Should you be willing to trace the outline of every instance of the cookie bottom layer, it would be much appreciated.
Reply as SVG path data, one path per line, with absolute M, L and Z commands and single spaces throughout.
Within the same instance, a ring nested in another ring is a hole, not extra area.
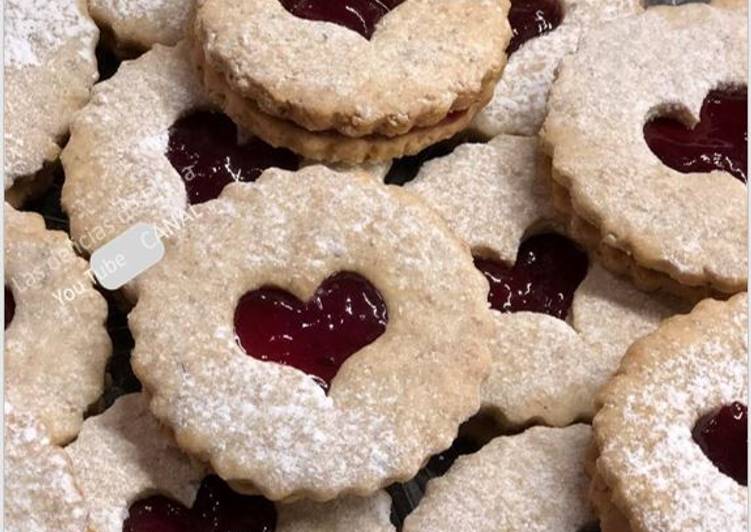
M 555 177 L 556 170 L 553 168 L 552 192 L 554 206 L 565 222 L 571 236 L 582 245 L 594 252 L 603 266 L 617 275 L 629 277 L 639 289 L 649 292 L 662 291 L 673 294 L 691 302 L 697 302 L 705 298 L 726 299 L 735 293 L 744 290 L 746 287 L 718 287 L 707 284 L 695 284 L 693 279 L 676 280 L 667 274 L 643 266 L 637 263 L 633 255 L 615 247 L 606 241 L 598 228 L 577 213 L 572 203 L 569 191 Z
M 272 146 L 288 148 L 306 158 L 324 162 L 359 164 L 370 162 L 381 162 L 408 155 L 413 155 L 438 142 L 452 137 L 469 126 L 478 112 L 488 104 L 493 95 L 495 83 L 488 83 L 478 101 L 467 109 L 457 113 L 434 126 L 414 129 L 402 135 L 391 137 L 372 135 L 360 137 L 349 137 L 333 131 L 312 132 L 286 120 L 264 113 L 255 101 L 235 95 L 221 75 L 211 70 L 205 62 L 202 54 L 194 52 L 194 58 L 210 98 L 228 115 L 240 125 Z

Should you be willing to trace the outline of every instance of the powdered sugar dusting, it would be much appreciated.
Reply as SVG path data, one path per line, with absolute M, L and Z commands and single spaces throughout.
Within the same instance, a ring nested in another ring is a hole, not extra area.
M 668 320 L 657 332 L 634 344 L 623 363 L 623 373 L 605 388 L 602 399 L 604 405 L 594 422 L 600 456 L 597 461 L 598 472 L 614 492 L 613 501 L 624 515 L 629 515 L 633 529 L 675 531 L 694 530 L 745 530 L 747 516 L 746 503 L 748 490 L 718 470 L 692 439 L 691 431 L 701 416 L 733 401 L 747 402 L 747 311 L 746 294 L 741 294 L 726 302 L 704 301 L 691 314 Z
M 561 61 L 567 55 L 576 51 L 581 36 L 589 29 L 610 20 L 638 13 L 643 9 L 640 0 L 560 0 L 566 14 L 561 24 L 550 32 L 527 42 L 509 58 L 492 100 L 476 117 L 473 125 L 483 136 L 492 137 L 500 134 L 535 135 L 545 119 L 547 99 Z
M 5 402 L 5 459 L 4 466 L 5 494 L 4 530 L 38 532 L 48 531 L 63 532 L 80 532 L 85 529 L 86 512 L 81 495 L 76 486 L 70 464 L 63 449 L 51 445 L 43 426 L 34 418 L 20 411 Z
M 79 39 L 83 50 L 88 48 L 96 35 L 96 29 L 93 23 L 84 12 L 78 0 L 5 0 L 5 67 L 22 67 L 32 65 L 39 65 L 45 61 L 48 55 L 54 52 L 73 40 Z
M 95 290 L 87 273 L 89 263 L 75 254 L 70 241 L 63 232 L 46 231 L 43 218 L 36 213 L 20 212 L 7 205 L 4 212 L 5 230 L 5 281 L 12 287 L 18 308 L 34 309 L 34 312 L 18 313 L 5 332 L 5 396 L 16 404 L 23 405 L 26 411 L 45 424 L 53 443 L 63 444 L 73 439 L 80 428 L 84 412 L 102 393 L 106 362 L 111 351 L 110 340 L 105 327 L 107 308 L 104 298 Z M 35 276 L 30 277 L 29 265 L 34 265 Z
M 596 392 L 611 376 L 628 346 L 637 338 L 653 330 L 662 319 L 677 312 L 681 307 L 666 299 L 641 293 L 624 281 L 609 274 L 596 264 L 591 264 L 586 277 L 576 292 L 568 323 L 543 314 L 525 312 L 505 314 L 490 310 L 496 329 L 489 341 L 492 345 L 493 361 L 491 374 L 483 388 L 483 406 L 509 424 L 523 426 L 536 419 L 542 419 L 549 425 L 564 426 L 578 419 L 589 419 L 594 413 L 593 400 Z M 556 225 L 549 186 L 550 180 L 549 165 L 542 159 L 536 138 L 501 135 L 486 144 L 464 144 L 448 156 L 431 161 L 423 166 L 416 179 L 406 185 L 439 212 L 455 232 L 479 255 L 489 255 L 508 264 L 515 263 L 517 251 L 525 235 Z
M 563 61 L 548 103 L 549 112 L 542 130 L 543 142 L 553 159 L 555 181 L 570 193 L 570 204 L 575 214 L 594 228 L 593 245 L 609 246 L 631 256 L 639 266 L 659 273 L 685 285 L 712 288 L 728 294 L 745 289 L 747 276 L 747 188 L 727 172 L 683 174 L 662 164 L 644 140 L 643 125 L 659 111 L 678 102 L 696 119 L 709 90 L 729 85 L 745 85 L 748 76 L 746 51 L 747 33 L 745 13 L 695 3 L 681 6 L 655 6 L 642 14 L 603 25 L 586 33 L 576 53 Z
M 100 25 L 111 29 L 116 40 L 120 43 L 124 43 L 129 47 L 133 47 L 148 50 L 156 44 L 174 45 L 184 37 L 195 7 L 195 0 L 88 0 L 91 15 Z
M 591 431 L 587 425 L 578 424 L 561 429 L 542 427 L 534 427 L 519 435 L 496 438 L 475 454 L 460 457 L 445 476 L 429 481 L 426 495 L 417 509 L 405 521 L 404 532 L 473 532 L 526 531 L 530 532 L 575 531 L 594 521 L 587 499 L 587 479 L 584 468 L 586 450 L 590 443 Z
M 230 184 L 219 199 L 197 206 L 197 215 L 169 245 L 164 260 L 138 280 L 139 302 L 129 317 L 137 345 L 133 357 L 134 370 L 152 395 L 151 411 L 174 429 L 179 443 L 190 452 L 206 457 L 220 475 L 239 483 L 248 482 L 274 500 L 296 495 L 325 501 L 341 493 L 366 494 L 386 484 L 411 477 L 428 456 L 451 445 L 459 423 L 479 407 L 479 389 L 489 367 L 486 283 L 474 268 L 469 253 L 434 214 L 408 192 L 367 179 L 314 166 L 293 173 L 270 169 L 255 184 Z M 328 397 L 311 378 L 295 368 L 266 362 L 247 356 L 227 332 L 232 323 L 236 303 L 246 291 L 265 285 L 280 286 L 305 301 L 325 278 L 339 271 L 357 271 L 379 289 L 389 310 L 389 325 L 383 335 L 348 359 L 334 380 Z M 367 232 L 350 231 L 357 226 L 367 227 Z M 183 288 L 186 281 L 194 288 L 189 292 Z M 201 300 L 201 313 L 192 311 Z

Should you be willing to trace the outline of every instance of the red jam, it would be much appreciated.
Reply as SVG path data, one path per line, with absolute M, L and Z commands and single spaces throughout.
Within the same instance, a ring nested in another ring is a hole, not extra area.
M 712 90 L 705 99 L 700 114 L 700 122 L 691 130 L 675 118 L 659 117 L 644 125 L 644 137 L 651 150 L 665 165 L 683 173 L 709 172 L 719 170 L 728 172 L 742 182 L 747 183 L 747 88 L 730 90 Z
M 721 472 L 730 477 L 743 486 L 747 486 L 747 463 L 748 459 L 747 450 L 747 407 L 739 402 L 735 402 L 720 409 L 701 418 L 696 424 L 692 432 L 694 441 L 698 444 L 704 453 Z
M 516 262 L 513 266 L 486 259 L 476 258 L 475 265 L 486 277 L 490 285 L 490 292 L 488 298 L 492 308 L 501 312 L 514 312 L 525 311 L 545 313 L 560 319 L 566 319 L 575 291 L 586 275 L 588 267 L 588 256 L 568 239 L 556 234 L 542 234 L 530 238 L 523 242 L 519 249 Z
M 508 18 L 513 32 L 511 40 L 506 50 L 507 55 L 510 55 L 521 47 L 527 41 L 551 31 L 560 25 L 564 17 L 564 12 L 559 0 L 512 0 Z
M 327 391 L 341 365 L 353 354 L 374 341 L 385 331 L 388 320 L 387 306 L 377 289 L 364 278 L 354 273 L 343 272 L 329 278 L 323 282 L 309 302 L 303 303 L 287 292 L 273 288 L 264 288 L 244 294 L 235 310 L 235 329 L 239 343 L 248 354 L 261 360 L 274 362 L 294 367 L 313 377 Z
M 212 475 L 203 480 L 192 508 L 187 508 L 180 503 L 163 496 L 153 496 L 137 501 L 130 506 L 129 514 L 123 524 L 123 532 L 273 532 L 276 528 L 276 511 L 273 503 L 261 497 L 246 496 L 235 493 L 221 478 Z
M 13 293 L 11 289 L 7 286 L 5 286 L 4 302 L 5 306 L 5 328 L 6 330 L 14 318 L 15 312 L 15 301 Z
M 237 127 L 226 115 L 207 111 L 198 111 L 181 118 L 171 127 L 168 148 L 166 155 L 185 183 L 188 199 L 191 204 L 198 204 L 217 198 L 227 184 L 236 181 L 248 182 L 255 181 L 265 169 L 275 167 L 290 170 L 297 170 L 299 166 L 299 158 L 289 150 L 273 148 L 255 137 L 244 143 L 239 143 Z
M 309 20 L 331 22 L 347 28 L 360 34 L 368 40 L 372 37 L 378 22 L 389 12 L 401 4 L 405 0 L 280 0 L 286 10 L 297 17 Z

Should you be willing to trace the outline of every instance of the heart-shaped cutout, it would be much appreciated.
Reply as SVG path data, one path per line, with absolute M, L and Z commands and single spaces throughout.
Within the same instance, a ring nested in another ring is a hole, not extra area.
M 554 30 L 563 22 L 564 12 L 559 0 L 512 0 L 508 18 L 512 31 L 512 38 L 505 52 L 510 55 L 520 48 L 524 43 L 534 38 Z
M 308 20 L 330 22 L 347 28 L 358 33 L 369 40 L 372 36 L 379 21 L 389 12 L 401 4 L 405 0 L 339 0 L 335 1 L 327 0 L 281 0 L 281 3 L 287 11 L 297 17 Z
M 353 354 L 374 341 L 384 333 L 388 320 L 388 310 L 380 293 L 372 284 L 360 275 L 349 272 L 343 272 L 330 277 L 321 284 L 310 301 L 305 303 L 285 291 L 273 288 L 264 288 L 247 293 L 240 299 L 235 312 L 235 329 L 239 343 L 249 355 L 261 360 L 274 362 L 294 367 L 313 377 L 320 386 L 327 390 L 342 364 Z
M 730 477 L 743 486 L 747 485 L 748 442 L 747 437 L 747 406 L 738 402 L 733 402 L 701 418 L 696 424 L 692 432 L 693 439 L 700 447 L 704 453 L 721 472 Z
M 646 123 L 644 127 L 644 138 L 651 151 L 667 166 L 683 173 L 709 172 L 719 170 L 728 172 L 741 181 L 747 183 L 747 89 L 712 90 L 704 100 L 700 115 L 700 122 L 693 128 L 689 128 L 677 119 L 669 117 L 659 117 Z
M 475 265 L 484 274 L 490 285 L 488 300 L 492 308 L 501 312 L 514 312 L 525 311 L 543 313 L 565 320 L 573 300 L 574 293 L 585 277 L 588 269 L 588 256 L 567 238 L 556 234 L 540 234 L 523 241 L 518 251 L 516 262 L 513 266 L 482 258 L 475 258 Z
M 135 502 L 130 506 L 128 516 L 123 524 L 123 532 L 273 532 L 276 528 L 277 515 L 274 504 L 262 497 L 241 495 L 235 492 L 219 477 L 212 475 L 205 478 L 202 482 L 193 505 L 190 509 L 178 502 L 164 496 L 152 496 Z
M 4 299 L 4 313 L 5 329 L 7 329 L 13 319 L 15 314 L 15 310 L 16 306 L 14 296 L 12 291 L 6 284 L 5 288 Z
M 237 127 L 228 117 L 220 113 L 205 111 L 198 111 L 180 118 L 170 129 L 168 148 L 166 155 L 185 183 L 189 203 L 198 204 L 217 198 L 228 183 L 237 182 L 254 182 L 263 171 L 271 167 L 293 170 L 299 169 L 299 157 L 286 149 L 273 148 L 259 139 L 252 138 L 246 142 L 239 142 Z

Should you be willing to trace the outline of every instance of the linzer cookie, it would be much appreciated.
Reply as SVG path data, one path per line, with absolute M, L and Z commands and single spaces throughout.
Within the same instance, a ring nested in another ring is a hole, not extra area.
M 209 462 L 215 471 L 240 491 L 260 492 L 272 500 L 306 498 L 324 501 L 343 493 L 365 495 L 394 482 L 412 477 L 429 456 L 450 446 L 460 423 L 480 407 L 480 387 L 490 367 L 487 339 L 492 331 L 486 304 L 487 283 L 473 265 L 469 251 L 424 204 L 405 191 L 355 175 L 343 176 L 319 165 L 293 173 L 271 168 L 254 184 L 231 184 L 218 200 L 195 207 L 199 213 L 169 245 L 164 260 L 138 280 L 139 301 L 129 318 L 136 342 L 133 367 L 151 396 L 151 410 L 174 431 L 179 445 L 190 454 Z
M 668 319 L 657 331 L 637 342 L 629 349 L 618 374 L 604 389 L 600 397 L 601 408 L 594 421 L 596 461 L 593 465 L 592 499 L 600 515 L 602 531 L 712 531 L 717 530 L 738 531 L 747 530 L 747 388 L 747 294 L 741 293 L 726 302 L 707 300 L 699 304 L 690 315 Z
M 595 521 L 587 499 L 588 480 L 584 470 L 586 452 L 591 440 L 591 429 L 586 425 L 579 424 L 564 428 L 535 427 L 515 436 L 496 438 L 476 453 L 458 459 L 445 476 L 430 481 L 425 496 L 418 507 L 405 521 L 404 532 L 495 532 L 499 531 L 578 532 Z
M 663 288 L 692 298 L 709 293 L 725 297 L 745 289 L 747 278 L 747 154 L 747 99 L 746 10 L 691 4 L 678 7 L 659 6 L 588 33 L 576 54 L 564 61 L 550 98 L 549 111 L 542 133 L 547 150 L 553 161 L 554 196 L 575 237 L 599 254 L 605 265 L 616 271 L 630 274 L 642 288 Z
M 154 44 L 175 45 L 185 36 L 188 24 L 195 11 L 195 0 L 88 0 L 89 8 L 92 17 L 100 27 L 104 27 L 104 37 L 109 40 L 111 45 L 122 54 L 127 55 L 150 49 Z
M 71 465 L 64 450 L 51 444 L 44 427 L 33 417 L 6 402 L 4 416 L 4 511 L 3 530 L 10 532 L 83 532 L 86 525 L 86 510 L 83 498 L 76 484 Z
M 478 113 L 472 125 L 475 131 L 490 139 L 500 134 L 533 135 L 537 133 L 545 119 L 547 100 L 559 66 L 563 58 L 575 51 L 582 36 L 590 29 L 599 27 L 607 21 L 643 12 L 641 0 L 619 0 L 615 1 L 589 0 L 513 0 L 508 18 L 513 31 L 513 37 L 507 48 L 508 62 L 490 103 Z
M 269 166 L 297 169 L 299 162 L 297 156 L 285 150 L 277 150 L 256 139 L 241 139 L 235 126 L 229 118 L 212 110 L 188 57 L 186 46 L 179 45 L 172 48 L 159 46 L 135 61 L 124 63 L 113 78 L 96 87 L 92 100 L 77 117 L 72 126 L 70 140 L 61 157 L 67 176 L 62 195 L 62 204 L 70 218 L 72 238 L 85 250 L 93 251 L 137 222 L 152 223 L 166 232 L 171 228 L 180 227 L 191 214 L 191 206 L 217 197 L 227 183 L 255 179 Z
M 253 181 L 269 166 L 295 170 L 302 164 L 310 164 L 287 150 L 274 148 L 238 129 L 234 123 L 210 104 L 190 61 L 186 45 L 180 44 L 175 47 L 158 46 L 138 59 L 123 64 L 115 76 L 95 89 L 92 101 L 79 113 L 71 128 L 71 138 L 62 155 L 66 178 L 62 195 L 62 204 L 69 216 L 72 237 L 82 249 L 92 252 L 138 222 L 154 224 L 162 237 L 171 237 L 193 215 L 192 206 L 217 198 L 228 182 Z M 389 165 L 375 165 L 338 169 L 382 176 Z
M 417 152 L 464 129 L 489 100 L 506 61 L 505 50 L 512 34 L 507 21 L 508 0 L 426 0 L 352 1 L 336 3 L 265 0 L 243 1 L 207 0 L 198 7 L 193 35 L 196 62 L 202 70 L 205 84 L 215 101 L 237 122 L 272 145 L 287 147 L 311 159 L 353 162 L 388 159 Z
M 78 433 L 85 410 L 102 394 L 106 363 L 111 351 L 110 341 L 104 326 L 107 314 L 106 302 L 93 286 L 86 261 L 76 256 L 70 241 L 63 232 L 46 231 L 43 218 L 36 214 L 19 212 L 5 204 L 5 343 L 4 362 L 6 399 L 44 423 L 52 442 L 58 444 L 70 441 Z
M 567 425 L 578 419 L 591 418 L 594 413 L 593 399 L 598 389 L 616 369 L 627 347 L 637 338 L 653 330 L 662 319 L 683 308 L 674 301 L 643 294 L 588 260 L 587 254 L 565 237 L 554 232 L 557 226 L 548 188 L 549 167 L 539 151 L 536 138 L 500 136 L 487 144 L 462 144 L 449 156 L 428 162 L 408 187 L 438 211 L 456 233 L 472 248 L 476 266 L 487 278 L 490 288 L 488 295 L 495 332 L 486 341 L 492 347 L 493 365 L 491 375 L 483 389 L 483 407 L 505 424 L 517 427 L 539 420 L 551 425 Z
M 73 114 L 89 99 L 89 90 L 97 78 L 94 50 L 99 31 L 88 16 L 84 0 L 7 0 L 5 4 L 4 59 L 5 84 L 4 119 L 5 181 L 6 199 L 17 205 L 39 187 L 35 174 L 47 163 L 56 160 Z
M 88 512 L 88 531 L 93 532 L 146 532 L 175 530 L 200 532 L 240 530 L 271 532 L 394 532 L 390 519 L 390 497 L 381 491 L 365 499 L 350 497 L 326 504 L 303 502 L 279 506 L 261 497 L 241 495 L 231 490 L 227 484 L 181 451 L 148 410 L 147 399 L 139 393 L 122 397 L 107 411 L 86 421 L 77 440 L 67 448 Z

